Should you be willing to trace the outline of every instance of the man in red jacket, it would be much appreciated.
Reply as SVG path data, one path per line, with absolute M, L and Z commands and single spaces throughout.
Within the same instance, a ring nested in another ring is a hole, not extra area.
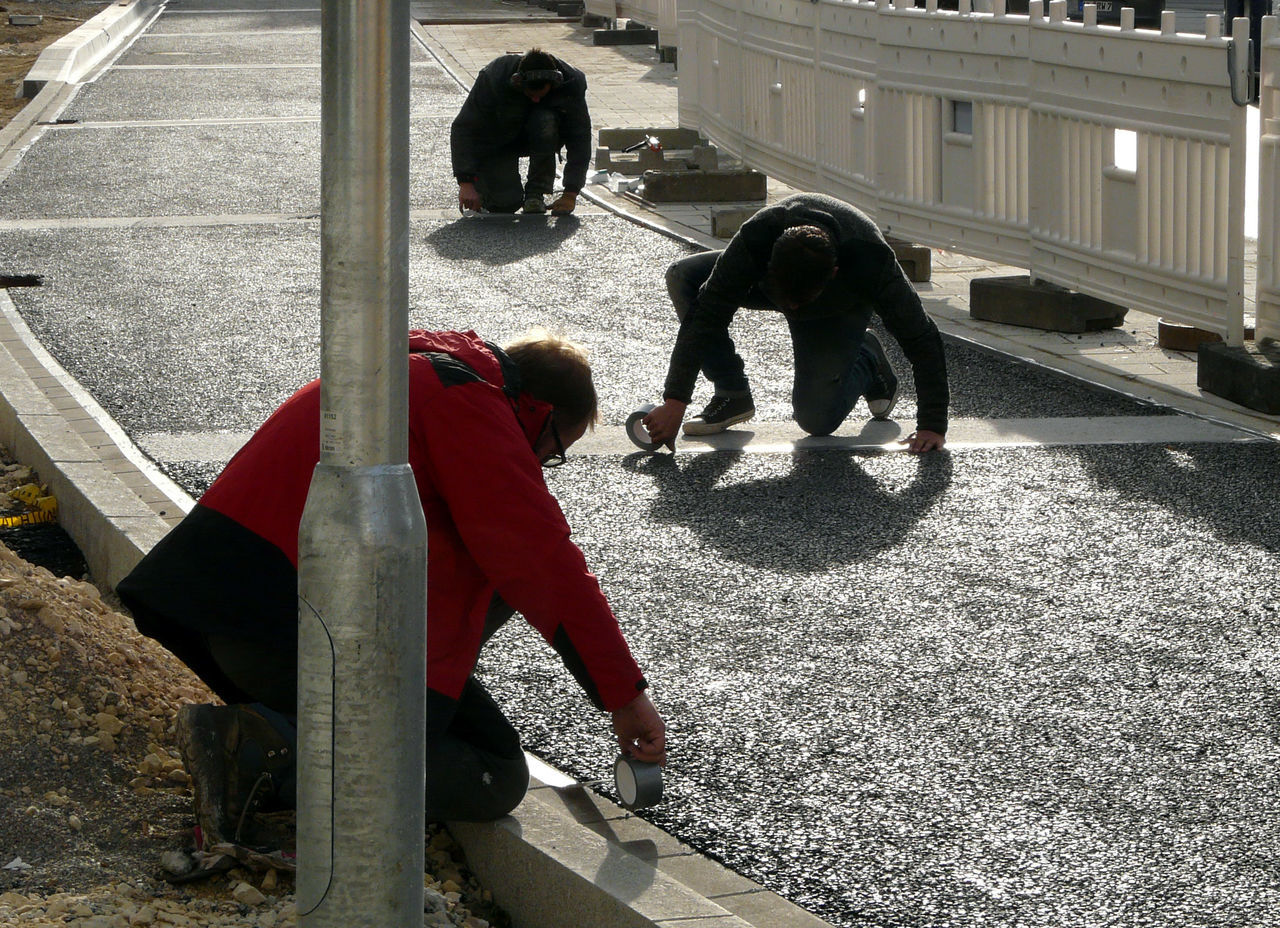
M 489 820 L 508 813 L 527 790 L 528 772 L 516 732 L 472 673 L 484 641 L 517 610 L 552 644 L 593 703 L 610 714 L 622 751 L 649 762 L 665 762 L 665 726 L 645 692 L 647 685 L 540 469 L 564 462 L 564 452 L 597 421 L 596 394 L 585 355 L 573 344 L 539 332 L 501 350 L 470 332 L 410 333 L 409 458 L 428 525 L 427 810 L 428 820 Z M 197 809 L 206 844 L 246 841 L 238 826 L 254 811 L 293 807 L 296 698 L 298 526 L 319 452 L 320 390 L 316 380 L 285 402 L 234 457 L 187 517 L 146 556 L 117 589 L 139 627 L 182 658 L 228 705 L 186 706 L 179 715 L 180 744 L 195 785 Z

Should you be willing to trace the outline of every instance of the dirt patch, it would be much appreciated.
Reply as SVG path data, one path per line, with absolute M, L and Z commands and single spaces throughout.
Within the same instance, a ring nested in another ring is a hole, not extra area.
M 0 129 L 6 124 L 30 101 L 16 98 L 15 94 L 41 52 L 51 43 L 81 25 L 112 4 L 98 0 L 38 0 L 34 3 L 23 0 L 8 0 L 0 5 Z M 10 23 L 10 13 L 19 16 L 41 15 L 42 21 L 37 25 L 15 25 Z
M 162 858 L 188 859 L 194 848 L 190 782 L 177 749 L 174 722 L 181 704 L 214 701 L 212 693 L 184 665 L 154 641 L 138 633 L 116 599 L 84 579 L 60 577 L 25 560 L 0 543 L 0 924 L 7 926 L 79 925 L 85 928 L 127 928 L 132 925 L 273 926 L 295 924 L 292 878 L 286 871 L 235 869 L 194 884 L 174 885 L 163 878 Z M 427 832 L 423 924 L 429 928 L 507 926 L 509 921 L 475 880 L 447 832 L 434 826 Z M 9 490 L 38 484 L 38 477 L 0 451 L 0 506 L 9 517 L 26 509 L 11 499 Z

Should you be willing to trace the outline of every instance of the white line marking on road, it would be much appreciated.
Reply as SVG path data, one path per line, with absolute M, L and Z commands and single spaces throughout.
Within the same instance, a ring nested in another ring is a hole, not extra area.
M 952 421 L 946 446 L 951 449 L 1034 447 L 1073 445 L 1252 442 L 1266 440 L 1247 432 L 1194 418 L 1174 415 L 1156 416 L 1026 418 L 995 420 L 963 419 Z M 737 451 L 762 454 L 773 454 L 820 450 L 905 450 L 899 442 L 910 430 L 900 423 L 869 421 L 827 437 L 805 436 L 794 423 L 762 423 L 747 427 L 740 426 L 719 435 L 679 440 L 676 447 L 682 452 Z M 145 433 L 136 436 L 136 443 L 149 455 L 161 461 L 225 463 L 253 434 L 247 431 Z M 588 435 L 572 447 L 570 454 L 580 456 L 630 454 L 638 451 L 620 426 L 605 426 Z

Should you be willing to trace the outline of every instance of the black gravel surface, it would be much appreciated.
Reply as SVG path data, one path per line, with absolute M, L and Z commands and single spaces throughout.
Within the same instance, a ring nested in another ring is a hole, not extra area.
M 975 451 L 931 456 L 818 454 L 782 456 L 693 455 L 576 460 L 551 481 L 626 630 L 671 728 L 665 803 L 643 815 L 663 828 L 841 926 L 1266 926 L 1280 924 L 1280 774 L 1277 742 L 1280 536 L 1257 515 L 1279 492 L 1280 448 L 1258 445 Z M 606 719 L 592 710 L 548 648 L 518 622 L 486 651 L 481 674 L 518 723 L 531 749 L 583 780 L 606 776 L 613 752 Z

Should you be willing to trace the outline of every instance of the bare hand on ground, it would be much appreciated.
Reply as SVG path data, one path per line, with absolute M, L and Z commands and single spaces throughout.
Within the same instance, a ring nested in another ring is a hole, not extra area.
M 612 723 L 622 753 L 645 762 L 666 764 L 665 725 L 646 693 L 642 693 L 630 703 L 612 713 Z
M 552 214 L 561 215 L 572 213 L 576 205 L 577 193 L 572 191 L 566 191 L 549 205 L 549 209 Z
M 907 445 L 907 450 L 917 454 L 940 449 L 945 445 L 945 438 L 941 433 L 920 429 L 898 442 Z
M 482 200 L 474 184 L 470 182 L 463 182 L 459 184 L 459 206 L 460 210 L 467 210 L 480 211 L 482 207 Z
M 667 445 L 674 450 L 674 441 L 679 431 L 688 405 L 673 399 L 666 399 L 663 405 L 658 407 L 648 414 L 642 421 L 648 431 L 652 441 Z

